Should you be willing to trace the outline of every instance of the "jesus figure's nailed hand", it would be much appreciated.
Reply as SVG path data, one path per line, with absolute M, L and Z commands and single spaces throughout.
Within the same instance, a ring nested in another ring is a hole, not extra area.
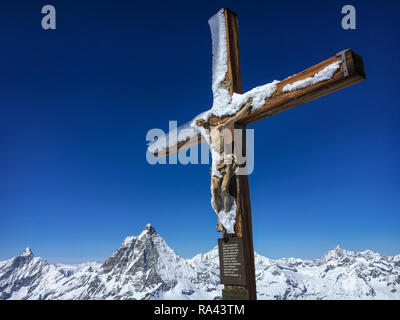
M 196 122 L 196 126 L 202 127 L 206 129 L 209 129 L 210 125 L 209 122 L 203 119 L 197 119 Z

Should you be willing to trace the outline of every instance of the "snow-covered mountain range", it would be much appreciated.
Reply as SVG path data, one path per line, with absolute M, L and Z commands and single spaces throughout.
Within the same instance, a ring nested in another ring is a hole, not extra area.
M 32 251 L 28 248 L 18 256 L 12 259 L 0 262 L 0 300 L 9 299 L 220 299 L 222 287 L 219 283 L 219 264 L 217 247 L 206 253 L 197 255 L 191 259 L 183 259 L 173 251 L 151 225 L 147 225 L 140 235 L 127 237 L 122 244 L 103 264 L 94 262 L 75 265 L 53 265 L 42 259 L 33 255 Z M 347 251 L 337 246 L 320 259 L 310 260 L 287 258 L 274 260 L 255 254 L 258 299 L 400 299 L 400 255 L 387 257 L 371 251 L 357 252 Z

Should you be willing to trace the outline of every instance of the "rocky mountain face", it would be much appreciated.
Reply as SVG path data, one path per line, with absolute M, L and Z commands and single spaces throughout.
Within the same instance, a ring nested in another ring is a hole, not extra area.
M 338 246 L 325 254 L 321 259 L 311 260 L 305 260 L 292 258 L 286 259 L 273 260 L 257 255 L 256 264 L 257 290 L 259 299 L 400 299 L 400 255 L 392 257 L 386 257 L 369 250 L 359 253 L 345 250 Z
M 138 236 L 127 237 L 119 248 L 103 263 L 87 263 L 75 265 L 51 265 L 39 257 L 35 257 L 29 248 L 15 258 L 0 262 L 0 300 L 11 299 L 195 299 L 220 299 L 222 287 L 219 283 L 219 264 L 217 247 L 206 253 L 197 255 L 191 259 L 183 259 L 173 251 L 151 225 L 147 225 L 143 232 Z M 320 259 L 308 260 L 289 258 L 274 260 L 255 254 L 258 299 L 400 299 L 400 256 L 386 257 L 371 251 L 357 252 L 347 251 L 337 246 Z

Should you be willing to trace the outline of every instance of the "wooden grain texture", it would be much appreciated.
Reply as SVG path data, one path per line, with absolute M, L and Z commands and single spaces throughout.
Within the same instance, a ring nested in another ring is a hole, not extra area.
M 235 236 L 243 238 L 244 256 L 246 275 L 246 286 L 230 286 L 226 289 L 230 292 L 236 289 L 242 292 L 247 292 L 249 300 L 257 300 L 256 292 L 255 271 L 254 252 L 252 230 L 250 196 L 248 175 L 241 175 L 234 178 L 230 189 L 235 198 L 237 207 L 235 229 Z M 242 92 L 240 68 L 240 56 L 239 43 L 238 22 L 237 15 L 228 9 L 224 9 L 227 34 L 228 56 L 228 72 L 225 80 L 231 83 L 231 87 L 230 94 Z M 243 131 L 241 144 L 244 154 L 246 149 L 246 136 L 245 131 L 246 127 L 243 125 L 239 125 Z M 224 231 L 223 236 L 226 236 Z M 229 295 L 224 296 L 229 297 Z
M 242 93 L 241 75 L 240 68 L 240 52 L 239 41 L 238 20 L 237 15 L 232 11 L 228 9 L 224 9 L 226 28 L 227 39 L 228 67 L 228 71 L 226 76 L 225 81 L 231 83 L 230 89 L 230 93 L 231 97 L 234 93 Z
M 237 209 L 235 229 L 236 236 L 239 236 L 243 238 L 244 252 L 245 256 L 246 282 L 247 280 L 246 289 L 248 290 L 249 300 L 257 300 L 256 290 L 255 267 L 252 225 L 252 217 L 249 184 L 249 179 L 247 174 L 243 174 L 236 176 L 236 201 Z M 236 124 L 235 127 L 242 130 L 242 147 L 243 156 L 246 157 L 246 126 L 244 125 Z
M 355 84 L 360 82 L 366 79 L 362 58 L 352 50 L 346 51 L 346 61 L 349 74 L 346 78 L 343 73 L 343 64 L 340 64 L 340 68 L 335 72 L 332 78 L 292 92 L 283 92 L 282 90 L 285 85 L 311 77 L 329 65 L 343 59 L 339 56 L 334 56 L 320 63 L 282 81 L 277 84 L 277 88 L 272 97 L 266 100 L 264 106 L 245 115 L 239 122 L 247 125 L 258 121 L 294 107 L 301 105 L 305 103 Z

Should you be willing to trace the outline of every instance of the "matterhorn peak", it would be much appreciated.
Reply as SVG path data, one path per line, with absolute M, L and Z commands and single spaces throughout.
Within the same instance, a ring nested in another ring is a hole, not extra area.
M 19 255 L 22 256 L 33 256 L 33 254 L 30 247 L 28 247 Z
M 157 235 L 157 232 L 153 226 L 149 223 L 145 226 L 145 228 L 139 236 L 139 238 L 140 238 L 146 235 Z
M 145 228 L 145 230 L 146 230 L 150 233 L 157 233 L 154 227 L 149 223 L 148 223 Z
M 129 236 L 125 238 L 122 244 L 122 246 L 129 246 L 136 242 L 136 240 L 140 239 L 149 235 L 158 235 L 158 234 L 154 227 L 149 223 L 145 226 L 145 229 L 141 232 L 139 236 Z

